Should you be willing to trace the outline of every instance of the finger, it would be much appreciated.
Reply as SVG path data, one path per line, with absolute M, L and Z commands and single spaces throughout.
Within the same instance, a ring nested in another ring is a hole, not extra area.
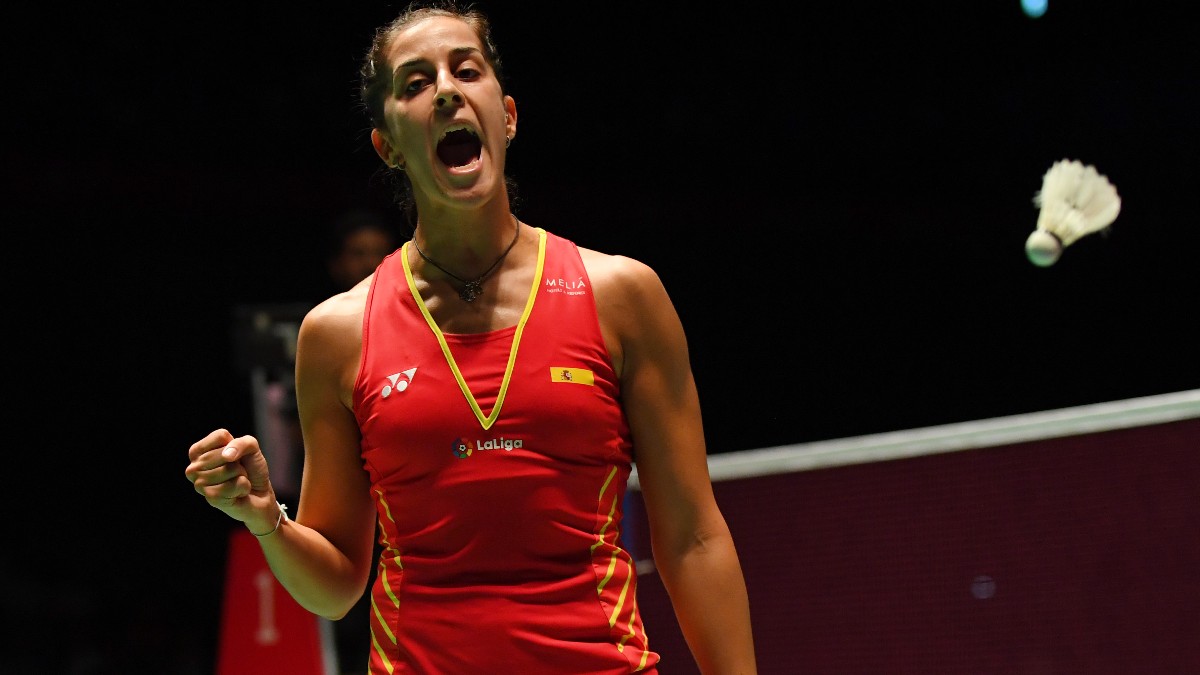
M 194 459 L 185 469 L 185 476 L 190 482 L 195 482 L 202 473 L 228 465 L 239 465 L 238 461 L 226 459 L 224 453 L 231 446 L 222 445 L 208 450 Z
M 256 454 L 262 455 L 257 439 L 249 435 L 236 438 L 230 438 L 222 449 L 220 455 L 223 460 L 229 462 L 238 461 Z
M 233 481 L 240 477 L 248 477 L 245 468 L 239 463 L 222 463 L 213 467 L 205 468 L 197 468 L 193 464 L 193 469 L 187 473 L 195 488 L 199 493 L 205 488 L 222 484 Z
M 195 461 L 199 456 L 212 449 L 226 445 L 233 440 L 232 434 L 227 430 L 223 428 L 219 428 L 210 433 L 203 439 L 190 446 L 188 455 L 190 460 Z
M 218 507 L 225 507 L 235 505 L 237 501 L 248 497 L 251 493 L 250 482 L 243 476 L 234 480 L 216 485 L 211 485 L 197 490 L 212 505 Z
M 252 485 L 244 470 L 240 465 L 235 463 L 225 465 L 217 469 L 200 472 L 193 485 L 196 492 L 210 499 L 222 498 L 226 499 L 239 497 L 247 495 L 252 491 Z

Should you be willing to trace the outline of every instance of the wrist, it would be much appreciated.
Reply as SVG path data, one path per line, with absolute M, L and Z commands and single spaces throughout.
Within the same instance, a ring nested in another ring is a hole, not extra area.
M 251 534 L 260 539 L 274 534 L 288 517 L 286 513 L 287 509 L 286 505 L 277 501 L 278 513 L 273 527 L 269 530 L 260 534 L 250 530 Z

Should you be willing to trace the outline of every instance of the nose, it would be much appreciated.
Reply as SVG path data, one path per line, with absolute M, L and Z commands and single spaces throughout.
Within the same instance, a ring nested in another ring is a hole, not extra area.
M 457 88 L 452 77 L 447 73 L 442 72 L 438 77 L 437 82 L 437 92 L 435 101 L 435 105 L 438 110 L 447 110 L 462 105 L 463 101 L 462 94 Z

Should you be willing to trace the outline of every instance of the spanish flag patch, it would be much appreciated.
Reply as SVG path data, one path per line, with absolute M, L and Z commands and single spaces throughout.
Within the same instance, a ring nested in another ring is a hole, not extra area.
M 557 383 L 561 382 L 587 385 L 591 386 L 594 385 L 594 377 L 593 372 L 587 369 L 566 367 L 551 367 L 550 371 L 551 381 Z

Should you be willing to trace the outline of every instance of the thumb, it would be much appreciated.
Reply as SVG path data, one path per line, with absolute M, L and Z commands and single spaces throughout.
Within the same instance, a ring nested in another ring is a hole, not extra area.
M 268 462 L 262 452 L 259 442 L 255 437 L 247 435 L 232 440 L 222 451 L 222 458 L 228 462 L 237 462 L 241 464 L 250 483 L 252 492 L 261 492 L 269 488 L 270 482 Z

